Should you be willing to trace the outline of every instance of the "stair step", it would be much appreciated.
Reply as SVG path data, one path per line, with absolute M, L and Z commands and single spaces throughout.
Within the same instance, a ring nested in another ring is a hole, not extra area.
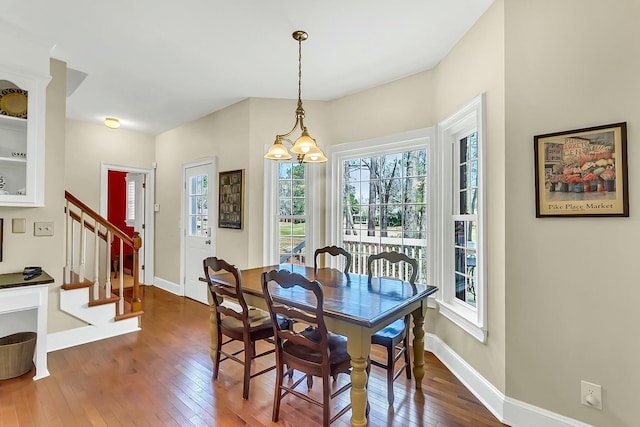
M 126 312 L 121 315 L 116 315 L 115 318 L 116 321 L 135 317 L 139 317 L 143 315 L 145 311 L 139 310 L 141 311 L 131 312 Z

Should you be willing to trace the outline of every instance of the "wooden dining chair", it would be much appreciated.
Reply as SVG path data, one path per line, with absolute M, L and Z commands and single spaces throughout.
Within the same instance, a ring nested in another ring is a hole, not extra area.
M 214 257 L 209 257 L 203 260 L 204 272 L 215 310 L 217 329 L 217 345 L 215 349 L 215 357 L 213 369 L 213 378 L 217 380 L 221 361 L 229 359 L 244 365 L 243 390 L 243 399 L 248 399 L 250 380 L 256 376 L 275 369 L 275 364 L 256 373 L 251 374 L 251 363 L 255 359 L 275 352 L 274 348 L 270 345 L 270 349 L 257 354 L 255 343 L 261 340 L 267 340 L 273 337 L 274 331 L 271 319 L 268 312 L 247 305 L 243 296 L 241 274 L 239 269 L 222 259 Z M 226 285 L 212 280 L 211 273 L 226 272 L 233 278 L 233 283 Z M 223 347 L 234 341 L 239 341 L 243 343 L 242 349 L 233 352 L 227 351 Z M 223 335 L 229 338 L 224 342 L 222 341 Z M 243 360 L 237 356 L 244 352 Z M 224 299 L 235 300 L 231 304 Z
M 388 402 L 390 406 L 394 404 L 394 398 L 393 383 L 402 373 L 404 369 L 408 379 L 411 379 L 411 371 L 409 351 L 409 337 L 410 315 L 406 315 L 404 318 L 395 320 L 394 322 L 372 335 L 371 343 L 385 347 L 387 354 L 387 361 L 384 363 L 378 360 L 370 359 L 372 365 L 384 368 L 387 374 L 387 392 Z M 368 257 L 368 275 L 370 284 L 373 276 L 374 264 L 379 261 L 395 264 L 403 263 L 411 267 L 412 271 L 409 281 L 410 285 L 414 285 L 418 270 L 418 265 L 416 260 L 404 254 L 396 252 L 382 252 Z M 401 367 L 396 371 L 395 364 L 404 355 L 404 361 Z
M 344 268 L 343 270 L 345 274 L 348 274 L 352 263 L 352 255 L 343 248 L 336 246 L 327 246 L 320 248 L 316 249 L 314 255 L 314 272 L 318 270 L 318 266 L 319 256 L 323 254 L 328 254 L 334 256 L 343 256 L 345 259 Z
M 323 408 L 323 426 L 327 427 L 351 408 L 351 404 L 346 405 L 331 418 L 331 400 L 351 388 L 350 381 L 331 394 L 332 385 L 329 381 L 330 376 L 335 381 L 340 373 L 350 374 L 351 368 L 345 337 L 328 332 L 324 321 L 323 310 L 324 297 L 322 285 L 317 281 L 309 281 L 304 276 L 284 270 L 262 273 L 262 288 L 274 328 L 276 355 L 276 378 L 275 395 L 272 418 L 274 422 L 278 421 L 281 401 L 288 393 Z M 313 376 L 320 377 L 322 381 L 322 402 L 297 388 L 305 380 Z M 279 316 L 291 321 L 297 321 L 312 326 L 300 332 L 285 327 L 274 320 Z M 284 377 L 294 370 L 305 374 L 291 384 L 284 384 Z

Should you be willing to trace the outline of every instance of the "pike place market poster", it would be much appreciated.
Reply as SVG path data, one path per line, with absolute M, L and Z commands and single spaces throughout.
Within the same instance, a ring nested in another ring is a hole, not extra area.
M 627 149 L 626 122 L 534 136 L 536 217 L 620 216 L 629 217 L 627 165 Z

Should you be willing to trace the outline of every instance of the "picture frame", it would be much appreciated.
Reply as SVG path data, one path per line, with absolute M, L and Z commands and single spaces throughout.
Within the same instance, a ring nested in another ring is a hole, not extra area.
M 534 136 L 536 217 L 629 217 L 627 156 L 627 137 L 626 122 L 611 124 Z
M 244 169 L 222 172 L 219 173 L 219 201 L 218 224 L 218 228 L 243 229 L 244 199 Z

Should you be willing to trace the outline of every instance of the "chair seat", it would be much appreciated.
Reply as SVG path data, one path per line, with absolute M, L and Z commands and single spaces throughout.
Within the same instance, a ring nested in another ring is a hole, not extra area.
M 250 331 L 272 328 L 272 325 L 269 313 L 258 309 L 250 309 L 249 311 Z M 226 316 L 221 319 L 221 327 L 227 330 L 242 333 L 243 327 L 243 322 L 240 320 L 231 316 Z
M 345 362 L 350 361 L 350 357 L 347 351 L 347 339 L 340 335 L 329 333 L 327 338 L 330 352 L 330 365 L 339 365 Z M 302 345 L 297 345 L 287 340 L 283 345 L 283 351 L 297 358 L 303 359 L 311 362 L 318 363 L 322 363 L 322 357 L 320 353 Z M 309 339 L 316 342 L 320 342 L 320 333 L 315 329 L 308 328 L 300 333 Z
M 372 337 L 372 343 L 376 344 L 385 345 L 385 343 L 390 342 L 402 335 L 405 330 L 406 325 L 403 319 L 398 319 L 392 323 L 384 328 L 375 333 Z

